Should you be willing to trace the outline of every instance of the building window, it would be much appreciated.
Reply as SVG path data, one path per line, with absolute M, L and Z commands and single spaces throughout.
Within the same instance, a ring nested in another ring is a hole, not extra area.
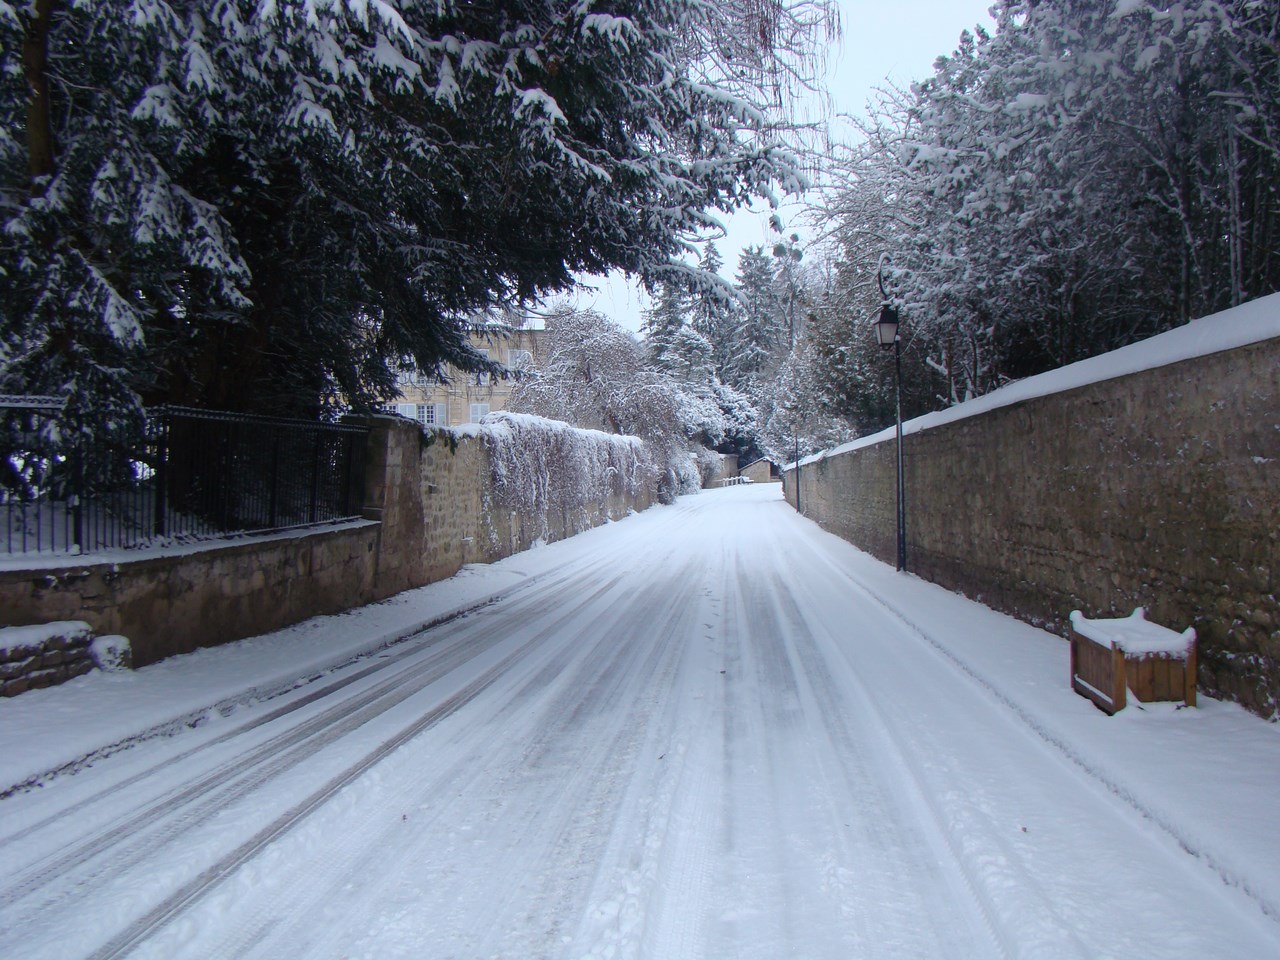
M 489 413 L 490 407 L 489 403 L 471 403 L 469 406 L 469 420 L 473 423 L 479 423 L 481 419 Z
M 518 372 L 528 370 L 532 363 L 532 355 L 530 351 L 523 349 L 511 349 L 508 353 L 508 360 L 507 365 L 510 370 Z
M 416 408 L 416 419 L 425 426 L 446 426 L 446 405 L 442 403 L 432 403 L 430 404 L 418 404 Z
M 488 385 L 491 381 L 491 377 L 488 373 L 482 372 L 476 373 L 476 383 L 481 386 Z M 488 360 L 490 356 L 490 351 L 486 348 L 477 348 L 478 353 Z
M 445 403 L 402 403 L 394 404 L 395 411 L 403 417 L 415 420 L 424 426 L 447 426 L 447 408 Z
M 426 373 L 418 371 L 404 369 L 399 371 L 396 378 L 398 386 L 417 387 L 425 388 L 428 384 L 430 379 Z

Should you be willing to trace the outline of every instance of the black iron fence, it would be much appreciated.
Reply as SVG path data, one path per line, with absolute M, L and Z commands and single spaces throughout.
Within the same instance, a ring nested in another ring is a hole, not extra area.
M 135 427 L 118 421 L 109 428 L 67 424 L 60 398 L 0 396 L 0 554 L 88 553 L 117 548 L 155 546 L 250 532 L 265 532 L 356 518 L 360 513 L 367 427 L 349 424 L 330 424 L 171 407 L 153 409 Z

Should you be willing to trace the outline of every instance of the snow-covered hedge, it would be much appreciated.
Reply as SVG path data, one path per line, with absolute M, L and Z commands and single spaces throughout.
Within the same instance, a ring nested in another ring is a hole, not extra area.
M 562 515 L 565 525 L 575 530 L 593 526 L 591 515 L 608 509 L 611 498 L 639 495 L 647 484 L 652 483 L 658 471 L 646 444 L 638 438 L 573 427 L 565 423 L 525 414 L 503 412 L 486 415 L 477 432 L 489 455 L 492 475 L 486 510 L 495 506 L 515 512 L 538 525 L 538 539 L 547 539 L 551 530 L 547 519 L 555 513 Z

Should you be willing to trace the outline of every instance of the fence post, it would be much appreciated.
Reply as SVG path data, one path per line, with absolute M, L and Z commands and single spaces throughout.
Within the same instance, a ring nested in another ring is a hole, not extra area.
M 168 413 L 162 409 L 156 412 L 157 441 L 156 446 L 156 460 L 154 470 L 154 482 L 155 486 L 153 526 L 155 536 L 164 536 L 167 532 L 167 494 L 169 449 L 168 438 Z
M 268 525 L 271 529 L 277 526 L 279 462 L 280 454 L 280 428 L 276 426 L 271 429 L 272 443 L 272 448 L 270 475 L 269 502 L 269 520 Z
M 308 523 L 315 523 L 317 519 L 318 492 L 320 469 L 320 453 L 322 442 L 321 432 L 317 430 L 313 432 L 311 464 L 311 472 L 309 488 Z
M 83 435 L 77 422 L 74 429 L 72 477 L 72 489 L 73 544 L 77 554 L 84 554 L 84 517 L 83 508 L 85 477 L 84 464 Z
M 364 466 L 368 445 L 373 434 L 371 429 L 363 434 L 347 434 L 343 437 L 345 474 L 344 479 L 344 489 L 346 496 L 346 512 L 351 515 L 363 515 L 366 504 Z

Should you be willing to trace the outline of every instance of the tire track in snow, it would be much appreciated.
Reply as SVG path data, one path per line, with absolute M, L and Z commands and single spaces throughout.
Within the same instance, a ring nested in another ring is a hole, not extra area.
M 92 836 L 18 876 L 11 885 L 0 891 L 0 904 L 10 905 L 97 856 L 110 852 L 115 873 L 129 868 L 171 840 L 193 820 L 203 818 L 312 756 L 315 752 L 442 677 L 497 641 L 490 637 L 480 650 L 450 648 L 404 671 L 274 736 L 253 749 L 235 755 L 204 771 L 200 777 L 175 788 L 140 810 L 134 809 L 99 828 Z M 138 782 L 142 774 L 111 790 L 112 795 Z M 372 670 L 361 671 L 360 679 L 372 674 Z M 181 810 L 181 819 L 172 817 Z
M 665 886 L 664 855 L 672 854 L 671 807 L 675 797 L 675 784 L 686 761 L 679 740 L 686 679 L 681 676 L 701 621 L 701 606 L 695 601 L 702 589 L 704 574 L 695 558 L 686 557 L 660 581 L 646 585 L 632 615 L 619 617 L 619 625 L 635 644 L 648 647 L 646 681 L 632 701 L 626 726 L 632 730 L 628 749 L 618 753 L 611 764 L 614 789 L 602 800 L 597 822 L 601 839 L 587 902 L 595 905 L 592 911 L 579 919 L 577 934 L 573 941 L 576 955 L 585 958 L 623 958 L 636 956 L 654 928 L 656 907 Z M 656 609 L 664 612 L 656 621 L 651 617 Z
M 782 942 L 797 943 L 795 930 L 826 930 L 825 941 L 850 956 L 915 955 L 962 960 L 998 954 L 999 949 L 975 898 L 966 909 L 949 912 L 945 905 L 965 888 L 959 866 L 939 871 L 935 864 L 950 858 L 943 836 L 917 832 L 915 820 L 904 818 L 899 777 L 883 776 L 894 767 L 883 746 L 851 715 L 846 694 L 831 678 L 831 668 L 815 647 L 814 626 L 801 617 L 790 584 L 771 571 L 743 567 L 740 574 L 750 617 L 747 635 L 757 662 L 756 677 L 764 698 L 762 738 L 766 769 L 772 770 L 765 807 L 771 812 L 775 859 L 811 884 L 782 902 Z M 779 531 L 767 530 L 773 542 Z
M 873 772 L 881 775 L 887 789 L 895 781 L 908 791 L 904 796 L 899 789 L 897 798 L 906 810 L 917 810 L 923 815 L 916 820 L 926 825 L 931 848 L 940 851 L 962 884 L 973 910 L 980 919 L 978 926 L 988 934 L 991 945 L 1007 958 L 1021 955 L 1012 946 L 1004 926 L 999 920 L 993 905 L 975 882 L 939 811 L 930 803 L 928 793 L 913 764 L 911 755 L 895 737 L 881 708 L 875 707 L 870 690 L 855 670 L 847 671 L 846 680 L 858 694 L 851 699 L 838 696 L 830 671 L 831 665 L 811 643 L 803 644 L 804 654 L 799 653 L 800 643 L 795 644 L 798 658 L 805 662 L 804 672 L 811 681 L 811 690 L 825 720 L 825 730 L 838 732 L 841 748 L 853 755 L 866 754 L 868 738 L 874 742 L 878 762 Z M 812 641 L 825 633 L 825 625 L 812 623 L 792 594 L 780 590 L 776 596 L 785 609 L 785 617 L 798 636 Z M 855 746 L 853 731 L 838 724 L 842 715 L 853 705 L 860 707 L 851 717 L 863 742 Z M 853 772 L 846 767 L 843 779 L 851 785 L 863 771 Z M 876 805 L 888 810 L 896 805 L 887 798 Z M 883 778 L 886 770 L 899 772 L 897 777 Z M 885 931 L 877 930 L 875 935 L 884 937 Z
M 208 817 L 284 775 L 338 740 L 377 718 L 498 645 L 506 638 L 481 632 L 481 642 L 473 647 L 474 635 L 484 624 L 469 624 L 453 646 L 438 651 L 427 649 L 427 660 L 406 669 L 308 719 L 185 785 L 152 807 L 116 820 L 84 843 L 25 874 L 0 897 L 6 907 L 5 927 L 23 926 L 37 916 L 42 917 L 85 884 L 99 886 L 137 866 Z M 576 596 L 554 621 L 556 627 L 592 604 L 618 581 L 618 576 L 594 578 L 595 588 Z M 60 890 L 26 907 L 20 915 L 11 908 L 56 881 Z M 528 653 L 529 644 L 510 653 L 502 662 L 509 663 Z M 78 866 L 98 862 L 87 871 L 73 872 Z M 500 674 L 491 668 L 485 676 Z
M 259 834 L 249 843 L 254 849 L 247 855 L 243 846 L 226 861 L 209 868 L 93 956 L 115 956 L 148 938 L 154 932 L 167 924 L 247 861 L 251 855 L 300 821 L 300 816 L 289 816 L 288 823 L 266 836 Z M 629 558 L 626 547 L 608 549 L 555 569 L 561 574 L 553 582 L 558 586 L 568 585 L 573 588 L 565 593 L 566 601 L 554 610 L 551 625 L 537 638 L 524 644 L 522 650 L 527 651 L 558 632 L 566 622 L 593 606 L 604 593 L 615 587 L 622 574 L 613 573 L 598 589 L 587 592 L 582 589 L 581 573 L 589 574 L 587 582 L 599 582 Z M 681 524 L 687 508 L 664 518 L 663 527 Z M 528 599 L 522 606 L 542 606 L 546 601 L 545 592 Z M 501 677 L 513 664 L 509 661 L 504 669 L 495 668 L 485 675 L 492 681 Z M 319 807 L 318 802 L 308 807 L 308 813 Z
M 487 670 L 461 690 L 424 714 L 416 721 L 298 803 L 214 864 L 202 871 L 142 917 L 136 920 L 89 956 L 89 960 L 113 960 L 124 955 L 171 921 L 275 840 L 293 828 L 336 794 L 410 740 L 460 709 L 493 683 L 518 655 L 518 651 Z
M 188 762 L 246 734 L 329 697 L 368 677 L 390 670 L 432 646 L 459 639 L 468 629 L 467 618 L 498 603 L 519 603 L 522 609 L 537 608 L 541 596 L 518 597 L 541 581 L 552 578 L 546 589 L 568 582 L 581 573 L 580 565 L 561 567 L 529 579 L 501 593 L 401 631 L 372 651 L 366 651 L 308 678 L 299 678 L 270 693 L 256 687 L 170 722 L 90 754 L 75 763 L 83 767 L 153 738 L 176 735 L 177 731 L 195 726 L 195 720 L 214 712 L 221 713 L 246 704 L 280 698 L 371 657 L 375 662 L 252 718 L 207 740 L 151 765 L 91 795 L 48 814 L 44 818 L 22 826 L 17 832 L 0 837 L 0 846 L 6 846 L 20 837 L 28 837 L 56 824 L 63 829 L 65 819 L 107 803 L 168 769 Z M 10 788 L 0 799 L 10 796 L 16 788 Z M 129 796 L 129 805 L 136 805 L 136 797 Z
M 469 604 L 396 630 L 377 640 L 367 649 L 325 667 L 310 675 L 267 686 L 254 686 L 234 695 L 191 710 L 178 717 L 103 746 L 59 766 L 0 789 L 0 801 L 39 788 L 152 740 L 174 737 L 197 726 L 212 713 L 228 714 L 236 708 L 277 699 L 369 657 L 376 657 L 382 652 L 493 605 L 532 591 L 531 602 L 536 604 L 541 590 L 556 586 L 599 564 L 598 558 L 581 557 L 546 571 L 531 575 L 519 583 Z M 664 526 L 678 526 L 691 509 L 687 504 L 665 508 L 658 522 Z M 159 764 L 158 769 L 237 735 L 234 730 L 218 738 Z M 80 802 L 73 807 L 61 810 L 36 824 L 22 828 L 22 833 L 44 826 L 46 822 L 96 802 L 96 796 Z M 144 771 L 127 781 L 131 784 L 150 774 Z M 11 836 L 0 836 L 0 844 L 7 843 Z M 286 713 L 292 709 L 288 705 L 280 709 Z M 251 729 L 254 724 L 239 729 Z
M 1008 715 L 1006 699 L 973 678 L 896 610 L 828 557 L 822 557 L 829 571 L 867 600 L 864 632 L 879 630 L 875 643 L 844 643 L 833 633 L 826 640 L 846 663 L 849 683 L 860 689 L 901 756 L 933 821 L 950 843 L 959 862 L 1011 956 L 1092 957 L 1110 948 L 1118 953 L 1164 955 L 1156 944 L 1126 942 L 1131 926 L 1113 905 L 1144 898 L 1148 909 L 1171 917 L 1163 950 L 1198 952 L 1187 944 L 1219 943 L 1208 932 L 1216 908 L 1202 907 L 1204 879 L 1178 865 L 1180 856 L 1158 832 L 1124 826 L 1131 811 L 1115 803 L 1112 794 L 1019 719 Z M 1078 825 L 1076 835 L 1097 847 L 1107 835 L 1106 851 L 1133 848 L 1136 859 L 1082 884 L 1092 873 L 1071 835 L 1070 823 Z M 916 677 L 912 690 L 917 702 L 887 699 L 893 674 Z M 822 602 L 818 577 L 801 584 L 802 607 Z M 1054 829 L 1037 832 L 1034 822 L 1052 814 Z M 969 752 L 978 743 L 989 743 L 986 751 Z M 1100 894 L 1109 884 L 1115 892 L 1112 899 Z M 1011 788 L 1008 795 L 993 788 L 1002 783 Z
M 344 911 L 360 911 L 352 902 L 364 905 L 373 913 L 385 896 L 379 881 L 355 894 L 343 889 L 350 877 L 394 876 L 404 863 L 430 859 L 436 851 L 404 836 L 405 828 L 392 819 L 370 836 L 363 822 L 354 826 L 359 836 L 327 848 L 317 858 L 303 841 L 301 855 L 308 863 L 306 889 L 287 887 L 263 892 L 253 883 L 248 913 L 214 946 L 201 943 L 201 959 L 223 957 L 234 960 L 253 955 L 273 957 L 294 953 L 329 922 L 339 903 Z M 486 763 L 475 762 L 484 751 L 503 750 L 482 734 L 464 734 L 471 743 L 470 754 L 447 763 L 443 770 L 434 758 L 420 766 L 428 773 L 388 793 L 381 784 L 377 796 L 378 805 L 413 811 L 412 837 L 419 837 L 459 802 L 456 797 L 484 776 Z M 517 697 L 521 688 L 538 682 L 549 673 L 555 675 L 569 669 L 576 659 L 581 669 L 589 669 L 590 662 L 608 658 L 600 644 L 584 652 L 575 648 L 565 630 L 567 618 L 554 615 L 549 624 L 543 624 L 525 646 L 545 655 L 539 664 L 534 657 L 527 658 L 529 674 L 510 670 L 486 692 L 488 700 Z M 443 804 L 427 806 L 420 797 L 455 796 Z M 503 865 L 517 875 L 523 849 L 514 861 Z M 550 817 L 529 825 L 531 829 L 544 829 Z M 589 775 L 587 768 L 579 768 L 574 774 Z M 572 614 L 577 617 L 585 607 L 577 607 Z M 474 704 L 469 716 L 475 725 Z M 497 715 L 506 708 L 498 704 Z
M 177 767 L 257 729 L 325 699 L 366 678 L 401 666 L 404 661 L 420 654 L 425 649 L 467 634 L 466 618 L 496 604 L 517 604 L 520 610 L 538 609 L 545 595 L 587 572 L 607 569 L 624 554 L 614 550 L 599 556 L 582 557 L 530 577 L 506 590 L 464 607 L 401 631 L 374 650 L 360 654 L 310 678 L 291 681 L 278 688 L 255 688 L 91 753 L 60 770 L 78 769 L 142 742 L 192 727 L 196 719 L 254 701 L 276 698 L 316 682 L 324 676 L 374 656 L 376 662 L 251 719 L 212 738 L 169 757 L 68 806 L 60 808 L 6 836 L 0 836 L 0 844 L 8 847 L 19 840 L 29 840 L 51 827 L 64 832 L 68 820 L 93 807 L 100 809 L 117 797 L 124 798 L 131 810 L 125 819 L 116 819 L 98 831 L 98 841 L 109 840 L 112 834 L 129 831 L 137 822 L 165 812 L 163 797 L 155 799 L 145 815 L 136 814 L 138 799 L 133 789 L 169 768 Z M 218 769 L 233 772 L 255 762 L 256 749 L 223 762 Z M 686 505 L 661 518 L 664 526 L 678 525 L 690 508 Z M 1 904 L 15 887 L 27 885 L 21 881 L 0 892 Z M 387 655 L 381 652 L 407 643 L 410 648 Z M 72 865 L 72 860 L 59 860 L 60 870 Z M 19 787 L 10 787 L 0 798 L 11 796 Z M 185 786 L 172 792 L 187 793 Z M 441 635 L 440 628 L 452 631 Z M 78 858 L 82 862 L 91 852 Z
M 512 603 L 512 598 L 521 593 L 525 595 L 516 599 L 517 607 L 508 607 L 509 611 L 515 609 L 526 610 L 542 606 L 547 591 L 560 589 L 566 584 L 572 584 L 573 590 L 565 595 L 568 602 L 559 606 L 558 613 L 589 607 L 593 600 L 593 596 L 583 594 L 579 580 L 574 579 L 585 573 L 594 575 L 597 580 L 601 574 L 607 575 L 611 570 L 622 568 L 630 553 L 626 545 L 612 546 L 616 541 L 605 539 L 605 548 L 576 558 L 525 580 L 524 582 L 496 597 L 491 597 L 466 609 L 469 613 L 494 604 L 500 599 Z M 681 507 L 664 509 L 655 516 L 645 519 L 651 521 L 650 528 L 660 534 L 664 531 L 681 527 L 686 521 L 691 508 L 686 505 Z M 290 703 L 274 709 L 265 720 L 258 718 L 236 730 L 215 738 L 216 743 L 231 742 L 237 735 L 270 721 L 285 718 L 297 711 L 303 704 Z M 78 803 L 81 809 L 90 806 L 106 805 L 113 795 L 122 795 L 131 801 L 128 795 L 136 792 L 128 788 L 143 781 L 145 777 L 131 777 L 128 787 L 121 786 L 100 792 L 93 797 Z M 339 681 L 328 685 L 315 696 L 308 694 L 299 699 L 307 704 L 324 702 L 325 694 L 332 695 L 338 693 L 351 685 L 345 682 Z M 93 844 L 91 839 L 88 845 L 82 843 L 78 852 L 70 855 L 71 859 L 83 862 L 95 859 L 97 854 L 110 853 L 106 847 L 87 848 Z M 383 662 L 361 670 L 361 680 L 381 673 L 392 665 Z M 189 760 L 210 748 L 207 743 L 184 751 L 182 759 Z M 108 833 L 122 832 L 119 819 L 105 831 L 99 831 L 99 838 Z M 63 858 L 59 866 L 64 869 L 72 865 L 64 848 L 61 852 Z M 167 760 L 152 768 L 153 775 L 161 769 L 172 766 Z M 387 660 L 393 660 L 401 667 L 402 654 L 395 653 Z M 52 817 L 46 817 L 44 826 L 48 827 L 60 822 Z M 467 636 L 470 627 L 463 623 L 457 630 Z M 245 695 L 246 697 L 264 695 L 260 688 Z M 224 794 L 219 797 L 220 804 L 235 799 Z M 457 619 L 457 614 L 443 618 L 443 622 L 451 622 Z M 106 878 L 99 875 L 92 878 L 96 885 Z M 136 827 L 136 823 L 125 821 L 127 828 Z M 58 816 L 65 817 L 68 811 L 62 810 Z M 36 879 L 28 872 L 26 880 Z M 78 871 L 81 875 L 85 872 L 82 866 Z M 67 821 L 62 819 L 61 824 L 65 827 Z M 543 592 L 533 591 L 536 586 Z M 298 684 L 291 684 L 290 689 L 295 688 Z M 223 766 L 236 766 L 235 762 Z M 6 910 L 6 918 L 12 912 Z M 312 682 L 316 677 L 302 683 Z M 60 869 L 52 872 L 61 874 Z M 157 812 L 153 810 L 149 812 L 153 815 Z M 185 789 L 188 785 L 180 785 Z
M 707 957 L 712 939 L 708 931 L 708 894 L 714 887 L 714 867 L 723 854 L 717 829 L 719 813 L 725 804 L 722 782 L 716 777 L 723 745 L 711 732 L 722 729 L 727 668 L 718 669 L 725 662 L 724 637 L 715 629 L 723 624 L 722 598 L 727 594 L 728 566 L 722 550 L 713 569 L 719 592 L 706 583 L 698 590 L 705 604 L 697 609 L 712 622 L 693 621 L 695 638 L 688 645 L 680 668 L 682 681 L 673 696 L 677 710 L 671 710 L 672 744 L 666 752 L 667 771 L 664 786 L 669 793 L 661 803 L 667 813 L 662 824 L 655 871 L 658 888 L 638 946 L 641 957 Z
M 611 799 L 649 726 L 650 694 L 669 685 L 676 651 L 669 642 L 653 642 L 667 631 L 637 614 L 652 610 L 657 598 L 646 591 L 640 596 L 615 588 L 619 600 L 608 621 L 582 623 L 592 639 L 585 646 L 567 632 L 551 658 L 513 670 L 468 709 L 469 728 L 533 731 L 533 735 L 496 744 L 482 733 L 466 734 L 453 772 L 425 781 L 401 776 L 396 785 L 380 784 L 376 804 L 410 811 L 411 833 L 392 818 L 379 829 L 359 827 L 359 837 L 346 840 L 316 861 L 304 843 L 289 841 L 306 863 L 310 889 L 254 890 L 248 916 L 237 906 L 237 926 L 249 931 L 229 933 L 214 949 L 202 942 L 201 958 L 272 957 L 301 950 L 332 923 L 335 909 L 353 917 L 376 918 L 399 900 L 394 880 L 373 883 L 356 892 L 343 889 L 347 877 L 358 876 L 398 876 L 410 865 L 450 859 L 448 836 L 487 806 L 483 799 L 491 777 L 500 779 L 502 830 L 521 837 L 518 847 L 503 852 L 475 849 L 465 874 L 440 877 L 431 889 L 466 888 L 470 874 L 488 871 L 508 877 L 470 916 L 468 929 L 454 932 L 466 956 L 526 955 L 525 945 L 505 943 L 510 933 L 501 920 L 513 910 L 538 917 L 542 929 L 563 927 L 565 910 L 574 902 L 557 883 L 541 883 L 548 862 L 579 859 L 591 850 L 611 810 Z M 360 935 L 353 931 L 314 945 L 332 956 L 359 949 Z M 440 744 L 412 748 L 418 753 L 430 750 L 414 767 L 435 768 L 435 754 L 456 755 Z M 446 936 L 449 911 L 442 902 L 434 908 L 438 938 Z M 396 916 L 361 920 L 356 926 L 384 927 L 397 923 Z M 645 692 L 632 699 L 638 678 L 647 678 Z M 447 798 L 438 803 L 414 801 L 414 796 Z M 581 750 L 584 731 L 590 730 L 590 750 Z M 561 597 L 549 596 L 546 603 L 554 608 Z M 631 703 L 618 703 L 620 693 Z

